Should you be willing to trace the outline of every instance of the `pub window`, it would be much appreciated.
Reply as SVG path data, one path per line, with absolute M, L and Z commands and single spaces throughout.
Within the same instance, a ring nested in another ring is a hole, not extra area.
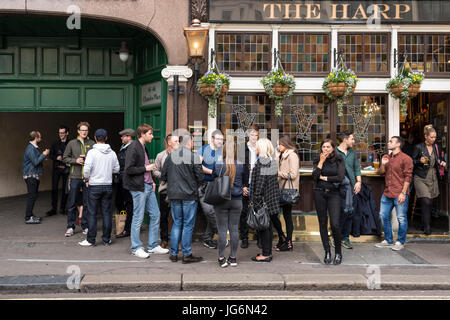
M 343 116 L 337 118 L 337 125 L 336 130 L 337 134 L 345 130 L 349 130 L 354 133 L 355 143 L 353 148 L 356 152 L 358 158 L 361 164 L 371 165 L 371 160 L 380 159 L 381 155 L 385 153 L 386 145 L 386 116 L 387 112 L 385 95 L 355 95 L 350 98 L 348 104 L 343 105 Z
M 351 97 L 348 103 L 343 106 L 343 117 L 338 117 L 335 103 L 331 103 L 324 94 L 307 94 L 293 95 L 284 101 L 282 117 L 275 117 L 273 105 L 266 95 L 262 94 L 253 95 L 249 94 L 233 94 L 227 96 L 220 106 L 218 114 L 218 128 L 225 132 L 229 129 L 246 131 L 251 125 L 256 124 L 262 129 L 266 129 L 268 138 L 272 129 L 278 129 L 280 137 L 284 135 L 289 135 L 298 148 L 298 153 L 303 167 L 312 167 L 313 160 L 318 157 L 320 150 L 320 145 L 325 138 L 329 137 L 336 140 L 336 135 L 347 129 L 354 132 L 356 142 L 354 148 L 362 167 L 372 165 L 371 161 L 385 153 L 387 134 L 386 130 L 387 116 L 386 95 L 355 95 Z
M 263 74 L 271 70 L 271 35 L 268 33 L 216 33 L 216 51 L 217 63 L 220 70 L 229 73 L 244 73 L 251 74 L 258 73 Z
M 348 67 L 357 73 L 364 75 L 371 75 L 375 74 L 389 76 L 389 53 L 390 47 L 389 34 L 339 34 L 339 51 L 343 52 L 346 63 Z
M 444 34 L 399 34 L 398 39 L 398 49 L 400 53 L 406 53 L 408 62 L 409 62 L 412 69 L 424 72 L 428 75 L 432 76 L 450 72 L 450 35 Z
M 280 44 L 280 57 L 285 71 L 295 74 L 313 73 L 324 74 L 328 73 L 330 69 L 330 63 L 329 59 L 331 46 L 330 45 L 330 38 L 329 34 L 290 33 L 281 33 L 279 42 Z

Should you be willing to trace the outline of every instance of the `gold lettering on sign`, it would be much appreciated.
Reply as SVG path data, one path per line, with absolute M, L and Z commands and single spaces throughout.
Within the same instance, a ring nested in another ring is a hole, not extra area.
M 396 14 L 394 19 L 404 19 L 400 17 L 400 14 L 406 13 L 410 11 L 411 9 L 409 5 L 405 4 L 395 4 L 396 9 L 395 10 Z M 404 10 L 401 10 L 401 7 L 404 7 Z
M 320 19 L 321 14 L 320 11 L 320 4 L 306 4 L 307 8 L 307 14 L 306 19 L 310 20 L 311 19 Z M 312 13 L 313 15 L 313 16 L 311 15 Z M 318 9 L 318 13 L 317 11 Z M 315 8 L 312 8 L 313 7 Z
M 368 19 L 368 18 L 364 9 L 363 5 L 361 4 L 360 4 L 353 17 L 351 18 L 354 20 Z M 356 16 L 361 15 L 362 18 L 359 18 Z
M 331 19 L 333 20 L 340 19 L 344 20 L 349 19 L 348 16 L 348 6 L 349 8 L 350 4 L 331 4 L 332 8 L 332 14 Z M 342 13 L 342 17 L 340 18 L 337 17 L 337 12 Z M 338 6 L 342 6 L 342 10 L 338 10 L 337 7 Z
M 385 19 L 389 20 L 391 18 L 385 13 L 388 12 L 390 10 L 390 6 L 386 4 L 375 4 L 373 5 L 374 9 L 373 13 L 375 18 L 377 19 L 381 19 L 381 15 L 380 17 L 381 14 L 384 18 Z M 382 11 L 380 11 L 380 6 L 384 6 L 384 10 Z
M 270 9 L 270 13 L 268 19 L 276 19 L 275 14 L 275 6 L 281 11 L 281 4 L 264 4 L 263 9 L 264 12 L 269 5 Z
M 290 16 L 291 10 L 291 4 L 284 4 L 284 8 L 285 8 L 284 12 L 284 16 L 283 19 L 289 19 L 292 17 Z M 295 15 L 294 19 L 298 19 L 299 21 L 301 18 L 300 13 L 300 9 L 302 5 L 303 4 L 293 4 L 296 7 L 295 8 Z M 294 12 L 293 10 L 292 12 Z

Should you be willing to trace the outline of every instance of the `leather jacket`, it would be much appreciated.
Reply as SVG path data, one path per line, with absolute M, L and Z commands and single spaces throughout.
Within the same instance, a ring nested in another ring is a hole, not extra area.
M 425 143 L 420 143 L 415 146 L 412 159 L 413 159 L 414 167 L 413 174 L 425 179 L 430 168 L 430 164 L 423 164 L 419 159 L 425 155 L 425 156 L 430 158 L 432 156 L 428 152 L 428 150 Z M 438 177 L 439 177 L 439 162 L 444 160 L 440 157 L 441 152 L 441 148 L 437 144 L 433 144 L 433 152 L 435 153 L 436 157 L 434 168 Z M 439 153 L 436 154 L 436 145 Z

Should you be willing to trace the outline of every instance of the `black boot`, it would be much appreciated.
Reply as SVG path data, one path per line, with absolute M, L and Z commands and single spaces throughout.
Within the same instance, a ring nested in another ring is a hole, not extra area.
M 342 260 L 342 254 L 338 253 L 336 253 L 333 263 L 334 265 L 338 265 L 341 264 Z
M 330 264 L 331 262 L 331 253 L 330 251 L 326 251 L 325 254 L 324 263 L 326 264 Z

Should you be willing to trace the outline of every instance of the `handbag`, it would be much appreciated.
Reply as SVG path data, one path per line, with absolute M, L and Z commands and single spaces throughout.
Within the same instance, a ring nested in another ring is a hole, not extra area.
M 439 164 L 439 176 L 442 177 L 443 177 L 445 173 L 445 169 L 444 166 L 443 166 Z M 438 149 L 436 144 L 435 143 L 436 153 L 436 159 L 438 160 L 440 158 Z
M 116 231 L 116 235 L 120 235 L 124 230 L 127 216 L 127 214 L 125 210 L 122 210 L 119 214 L 115 214 L 115 221 Z
M 219 177 L 208 183 L 205 191 L 204 202 L 211 205 L 217 205 L 222 203 L 228 200 L 231 200 L 231 193 L 230 176 L 223 176 L 219 175 Z
M 290 204 L 293 205 L 298 203 L 300 198 L 299 191 L 293 187 L 293 184 L 289 173 L 288 175 L 288 180 L 285 180 L 283 184 L 282 188 L 280 191 L 280 205 Z M 289 181 L 289 189 L 286 189 L 285 186 L 287 181 Z
M 249 227 L 255 230 L 259 231 L 264 230 L 269 228 L 270 224 L 270 218 L 268 213 L 266 204 L 264 203 L 262 207 L 258 210 L 255 211 L 255 207 L 254 207 L 253 203 L 250 203 L 248 207 L 247 224 Z

